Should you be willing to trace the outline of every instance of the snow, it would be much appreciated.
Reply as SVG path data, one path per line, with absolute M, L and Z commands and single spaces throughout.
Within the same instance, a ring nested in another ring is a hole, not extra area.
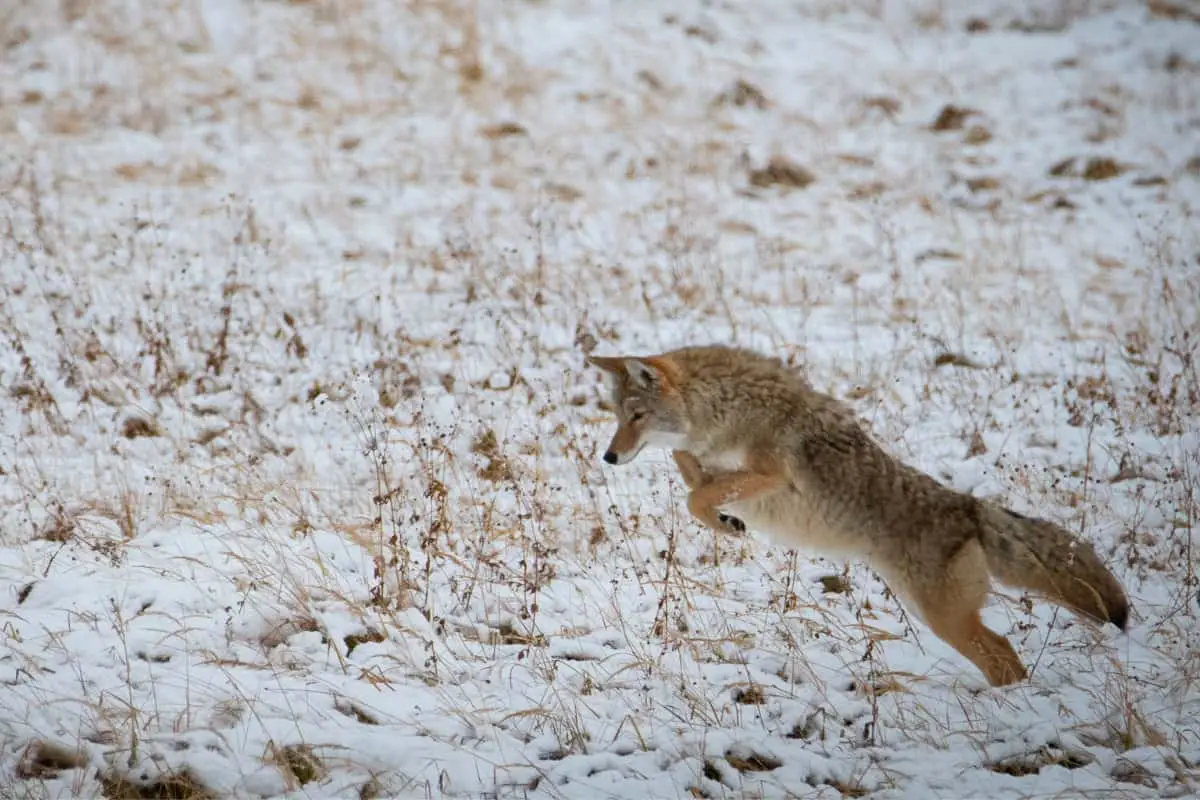
M 174 778 L 176 796 L 265 797 L 1194 797 L 1200 756 L 1200 598 L 1194 554 L 1200 482 L 1200 302 L 1200 25 L 1187 2 L 802 2 L 290 2 L 108 0 L 23 6 L 9 13 L 0 45 L 0 276 L 0 797 L 150 796 Z M 787 550 L 761 536 L 723 539 L 690 520 L 669 455 L 655 450 L 618 469 L 599 460 L 614 423 L 583 353 L 646 352 L 705 341 L 737 342 L 797 359 L 817 386 L 849 400 L 888 450 L 956 487 L 1065 524 L 1092 539 L 1131 593 L 1136 613 L 1125 635 L 1003 589 L 984 613 L 1034 671 L 1029 684 L 993 690 L 969 663 L 907 615 L 865 566 Z M 816 177 L 804 188 L 754 184 L 749 175 L 780 156 Z M 971 112 L 957 127 L 931 129 L 948 104 Z

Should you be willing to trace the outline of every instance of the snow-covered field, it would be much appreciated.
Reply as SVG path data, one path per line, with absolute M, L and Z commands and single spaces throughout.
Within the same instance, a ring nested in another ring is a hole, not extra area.
M 0 14 L 0 797 L 827 798 L 1178 797 L 1200 794 L 1200 600 L 1196 556 L 1200 474 L 1200 7 L 1192 0 L 712 0 L 301 0 L 23 1 Z M 598 458 L 615 424 L 584 353 L 646 352 L 707 341 L 736 342 L 796 358 L 816 386 L 850 400 L 888 450 L 957 487 L 1063 523 L 1091 538 L 1129 588 L 1136 612 L 1127 636 L 1007 591 L 985 613 L 1034 670 L 1031 683 L 1001 690 L 901 609 L 868 569 L 700 529 L 683 508 L 684 488 L 663 451 L 616 469 Z

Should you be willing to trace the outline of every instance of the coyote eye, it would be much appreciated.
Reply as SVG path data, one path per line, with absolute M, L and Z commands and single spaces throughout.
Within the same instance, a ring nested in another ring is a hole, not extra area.
M 639 421 L 645 417 L 645 412 L 638 410 L 630 413 L 629 418 L 629 422 L 635 422 Z

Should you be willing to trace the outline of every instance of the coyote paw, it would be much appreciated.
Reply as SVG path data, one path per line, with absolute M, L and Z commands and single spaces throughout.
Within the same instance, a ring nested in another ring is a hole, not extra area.
M 719 521 L 731 532 L 742 534 L 746 532 L 746 527 L 743 521 L 735 517 L 722 513 L 718 515 Z

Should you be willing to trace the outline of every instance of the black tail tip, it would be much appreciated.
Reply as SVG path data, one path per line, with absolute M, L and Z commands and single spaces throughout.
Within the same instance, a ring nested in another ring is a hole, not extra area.
M 1108 618 L 1110 622 L 1118 627 L 1123 632 L 1127 631 L 1129 612 L 1129 608 L 1128 604 L 1122 604 L 1120 607 L 1115 609 L 1110 613 Z

